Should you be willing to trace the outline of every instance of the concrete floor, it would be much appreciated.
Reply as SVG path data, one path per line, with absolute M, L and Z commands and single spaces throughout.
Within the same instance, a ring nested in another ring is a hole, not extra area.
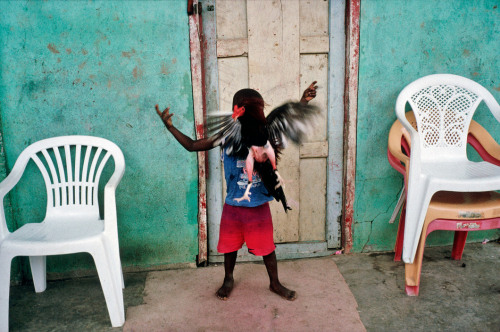
M 484 244 L 466 244 L 461 262 L 450 259 L 451 247 L 443 247 L 425 248 L 419 297 L 409 297 L 404 294 L 404 263 L 394 262 L 392 253 L 377 253 L 339 256 L 335 256 L 334 260 L 356 299 L 361 319 L 368 331 L 485 331 L 500 332 L 500 245 L 497 241 Z
M 356 254 L 332 256 L 319 259 L 305 259 L 306 264 L 324 261 L 326 265 L 333 264 L 345 280 L 357 303 L 359 316 L 367 331 L 500 331 L 500 245 L 497 241 L 484 244 L 467 244 L 462 260 L 458 262 L 449 259 L 451 247 L 426 248 L 419 297 L 407 297 L 404 292 L 404 264 L 393 262 L 391 253 Z M 124 328 L 111 328 L 98 278 L 82 278 L 49 282 L 46 292 L 35 294 L 32 284 L 11 287 L 10 306 L 10 331 L 122 331 Z M 144 291 L 149 272 L 125 274 L 126 287 L 124 294 L 127 312 L 144 304 Z M 293 281 L 299 271 L 284 267 L 280 271 L 280 279 Z M 339 298 L 321 297 L 316 301 L 324 301 L 325 305 Z M 294 266 L 294 262 L 280 262 L 279 266 Z M 192 319 L 203 319 L 203 312 L 199 312 Z M 332 326 L 331 331 L 342 331 L 341 326 Z M 203 272 L 203 267 L 195 270 L 185 270 L 187 276 L 189 271 Z M 235 270 L 248 271 L 238 265 Z M 202 330 L 221 330 L 208 327 Z M 212 293 L 212 288 L 205 291 Z

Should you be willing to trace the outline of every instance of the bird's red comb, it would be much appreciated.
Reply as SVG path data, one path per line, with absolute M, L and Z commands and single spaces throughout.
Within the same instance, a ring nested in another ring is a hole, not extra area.
M 239 107 L 236 105 L 234 105 L 232 117 L 235 120 L 239 117 L 243 115 L 245 112 L 245 106 Z

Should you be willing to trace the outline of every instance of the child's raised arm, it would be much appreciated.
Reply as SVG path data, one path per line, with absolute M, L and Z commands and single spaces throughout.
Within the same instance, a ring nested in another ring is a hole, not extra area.
M 169 131 L 171 132 L 174 137 L 186 150 L 191 151 L 203 151 L 212 149 L 215 145 L 216 141 L 215 137 L 204 138 L 196 140 L 192 140 L 192 139 L 185 135 L 173 126 L 172 119 L 174 114 L 169 112 L 170 108 L 168 106 L 162 113 L 160 110 L 158 105 L 155 105 L 156 111 Z

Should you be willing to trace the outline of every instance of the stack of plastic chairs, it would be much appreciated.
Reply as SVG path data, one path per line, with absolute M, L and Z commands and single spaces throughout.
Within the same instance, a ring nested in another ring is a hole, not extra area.
M 500 197 L 495 191 L 500 189 L 500 147 L 484 129 L 475 122 L 471 123 L 473 114 L 480 102 L 484 100 L 496 119 L 500 121 L 500 107 L 490 93 L 480 85 L 468 79 L 454 75 L 441 74 L 424 77 L 408 85 L 399 95 L 396 107 L 396 112 L 400 123 L 395 123 L 391 129 L 388 154 L 391 164 L 405 176 L 406 209 L 403 211 L 395 249 L 397 258 L 403 242 L 402 254 L 406 272 L 406 291 L 408 295 L 418 295 L 423 252 L 426 235 L 435 229 L 456 230 L 454 246 L 452 257 L 460 260 L 468 231 L 500 228 Z M 473 162 L 467 159 L 466 148 L 468 137 L 470 142 L 478 151 L 485 161 Z M 414 111 L 414 117 L 406 115 L 404 111 L 408 102 Z

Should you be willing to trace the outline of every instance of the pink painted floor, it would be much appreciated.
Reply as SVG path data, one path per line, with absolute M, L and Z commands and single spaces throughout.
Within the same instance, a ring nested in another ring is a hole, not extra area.
M 351 331 L 366 331 L 360 319 L 357 309 L 357 303 L 332 258 L 320 258 L 278 262 L 280 281 L 287 287 L 296 291 L 298 296 L 294 302 L 287 301 L 268 290 L 269 282 L 264 264 L 246 263 L 237 264 L 234 272 L 235 286 L 229 300 L 222 302 L 214 294 L 222 282 L 224 273 L 222 265 L 204 268 L 160 271 L 148 273 L 144 294 L 144 304 L 127 308 L 126 321 L 122 331 Z

